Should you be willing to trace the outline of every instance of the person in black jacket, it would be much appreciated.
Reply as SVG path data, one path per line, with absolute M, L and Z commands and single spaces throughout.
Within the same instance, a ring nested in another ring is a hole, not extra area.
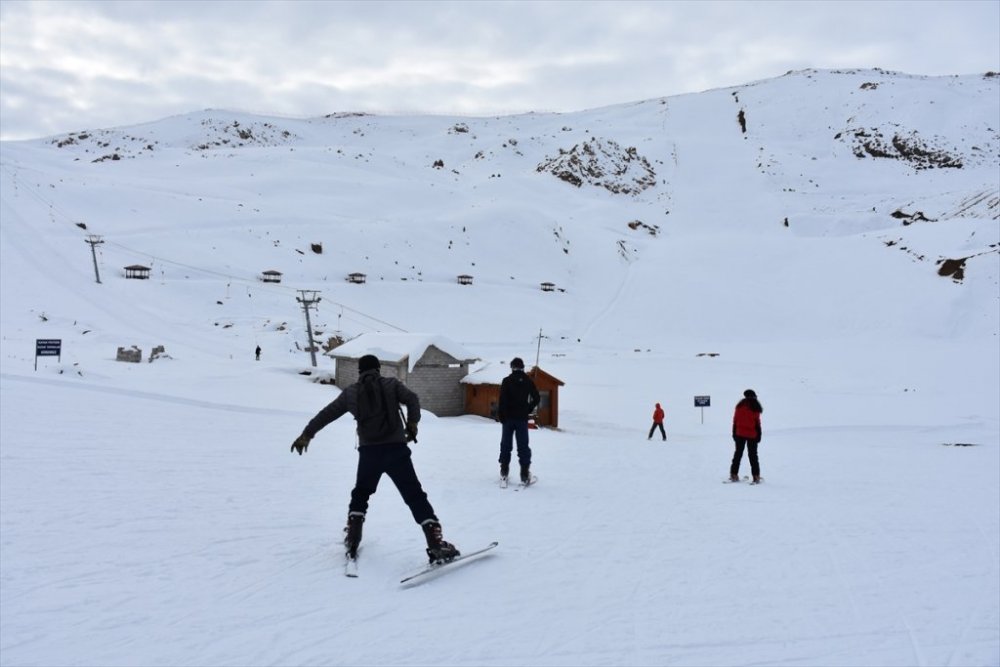
M 526 484 L 531 480 L 530 468 L 532 452 L 529 445 L 528 418 L 540 402 L 540 397 L 536 387 L 531 379 L 524 371 L 523 359 L 516 357 L 510 363 L 511 372 L 501 383 L 498 407 L 498 418 L 502 425 L 502 433 L 500 445 L 500 475 L 503 480 L 507 480 L 513 448 L 513 441 L 516 439 L 521 481 Z
M 306 426 L 292 445 L 291 451 L 303 454 L 317 432 L 349 411 L 358 422 L 359 458 L 355 486 L 351 493 L 345 541 L 348 559 L 356 558 L 369 499 L 375 492 L 383 472 L 389 476 L 425 534 L 430 562 L 446 562 L 461 554 L 453 545 L 443 540 L 441 525 L 415 472 L 407 442 L 416 442 L 417 427 L 420 417 L 419 397 L 397 378 L 380 376 L 380 361 L 373 355 L 363 355 L 358 362 L 359 378 L 357 382 L 345 388 L 337 398 L 321 410 Z M 406 425 L 403 425 L 401 403 L 407 407 Z

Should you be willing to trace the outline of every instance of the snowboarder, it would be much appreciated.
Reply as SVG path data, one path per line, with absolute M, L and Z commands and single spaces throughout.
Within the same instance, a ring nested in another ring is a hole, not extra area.
M 667 440 L 663 424 L 665 414 L 660 404 L 656 402 L 653 414 L 653 422 L 648 435 L 647 440 L 651 439 L 655 430 L 658 428 L 662 436 L 663 441 Z
M 357 420 L 359 458 L 355 486 L 352 491 L 345 534 L 345 546 L 348 559 L 356 558 L 370 496 L 375 493 L 383 472 L 392 480 L 416 521 L 422 527 L 427 543 L 427 554 L 431 563 L 447 562 L 460 555 L 456 547 L 443 539 L 441 525 L 415 472 L 408 442 L 416 442 L 420 412 L 419 397 L 397 378 L 380 376 L 380 361 L 373 355 L 363 355 L 358 362 L 359 377 L 357 382 L 345 388 L 338 397 L 324 408 L 310 421 L 292 444 L 291 451 L 303 454 L 318 431 L 348 412 Z M 400 403 L 407 407 L 405 427 Z
M 261 347 L 257 344 L 255 351 L 255 356 L 257 361 L 261 360 L 260 359 L 261 353 L 262 352 Z
M 760 416 L 764 411 L 753 389 L 747 389 L 744 393 L 744 398 L 739 401 L 734 412 L 732 432 L 735 446 L 735 450 L 730 469 L 730 480 L 735 482 L 739 480 L 738 472 L 745 447 L 747 450 L 754 483 L 761 482 L 758 455 L 758 447 L 762 434 Z
M 511 373 L 502 380 L 499 396 L 498 417 L 502 425 L 499 462 L 501 480 L 507 480 L 513 449 L 513 442 L 516 438 L 518 460 L 520 465 L 520 477 L 523 484 L 531 483 L 530 465 L 532 452 L 529 445 L 528 418 L 540 402 L 539 393 L 531 378 L 524 372 L 524 361 L 516 356 L 510 363 Z

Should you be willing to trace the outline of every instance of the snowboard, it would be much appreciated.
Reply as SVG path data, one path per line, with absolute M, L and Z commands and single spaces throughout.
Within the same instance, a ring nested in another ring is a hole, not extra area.
M 408 587 L 418 585 L 443 574 L 450 570 L 455 569 L 459 566 L 466 564 L 486 554 L 498 546 L 498 542 L 494 541 L 485 547 L 475 551 L 463 554 L 449 561 L 439 564 L 431 564 L 418 571 L 411 574 L 400 580 L 400 584 Z

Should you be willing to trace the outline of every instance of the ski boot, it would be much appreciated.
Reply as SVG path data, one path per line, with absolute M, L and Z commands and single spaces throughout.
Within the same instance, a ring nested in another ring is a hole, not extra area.
M 450 561 L 461 554 L 456 547 L 443 539 L 441 523 L 434 519 L 429 519 L 420 524 L 423 530 L 427 541 L 427 547 L 426 551 L 430 564 L 442 564 Z
M 362 529 L 365 518 L 365 513 L 353 511 L 349 512 L 347 524 L 344 530 L 345 534 L 344 543 L 347 557 L 353 560 L 357 558 L 357 553 L 362 536 Z
M 732 473 L 731 472 L 729 479 L 730 482 L 739 482 L 739 478 L 738 474 Z

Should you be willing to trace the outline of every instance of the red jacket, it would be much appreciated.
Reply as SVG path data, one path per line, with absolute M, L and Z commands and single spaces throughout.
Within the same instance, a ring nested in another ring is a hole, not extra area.
M 653 420 L 654 424 L 662 424 L 665 414 L 659 403 L 657 403 L 653 415 Z
M 762 410 L 760 404 L 756 400 L 744 398 L 736 406 L 733 419 L 733 437 L 745 438 L 755 440 L 760 440 L 762 435 L 760 417 Z

